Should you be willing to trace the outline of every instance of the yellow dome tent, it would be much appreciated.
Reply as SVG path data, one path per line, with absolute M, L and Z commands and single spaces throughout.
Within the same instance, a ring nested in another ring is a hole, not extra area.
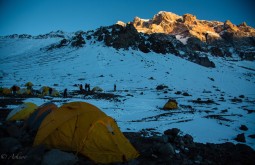
M 82 102 L 72 102 L 62 106 L 57 110 L 52 112 L 44 119 L 39 128 L 36 136 L 34 142 L 34 146 L 44 144 L 50 148 L 57 148 L 62 150 L 78 152 L 86 156 L 92 160 L 97 163 L 108 163 L 121 162 L 133 159 L 139 156 L 137 151 L 125 137 L 119 129 L 117 125 L 113 119 L 104 113 L 96 107 L 90 104 Z
M 92 91 L 93 92 L 102 92 L 103 90 L 103 89 L 97 86 L 93 88 Z
M 49 88 L 51 87 L 46 86 L 42 86 L 44 87 L 41 87 L 39 91 L 40 91 L 43 96 L 50 94 L 49 93 Z
M 168 100 L 168 102 L 164 105 L 163 109 L 166 110 L 171 110 L 178 109 L 178 102 L 177 104 L 176 100 L 170 100 L 172 99 Z
M 32 87 L 34 84 L 32 82 L 28 82 L 24 85 L 27 87 Z
M 6 119 L 8 121 L 23 120 L 27 119 L 30 115 L 30 114 L 34 112 L 34 111 L 37 107 L 37 105 L 33 103 L 28 102 L 26 103 L 25 103 L 12 110 L 8 115 Z
M 18 94 L 31 95 L 32 94 L 31 90 L 26 88 L 22 88 L 17 92 Z
M 60 94 L 57 90 L 53 88 L 52 91 L 52 92 L 51 96 L 58 97 L 56 96 L 60 96 Z
M 11 90 L 8 88 L 3 88 L 2 91 L 3 94 L 6 95 L 11 94 Z
M 31 130 L 38 130 L 39 127 L 43 120 L 47 115 L 53 111 L 57 110 L 58 108 L 56 104 L 55 106 L 55 104 L 51 102 L 46 102 L 48 103 L 45 103 L 38 107 L 29 117 L 26 121 L 24 125 L 25 125 L 25 127 Z

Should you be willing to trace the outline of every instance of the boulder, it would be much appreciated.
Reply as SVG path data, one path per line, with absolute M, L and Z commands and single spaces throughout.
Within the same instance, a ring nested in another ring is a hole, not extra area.
M 215 62 L 210 61 L 208 57 L 207 56 L 205 57 L 200 57 L 199 55 L 195 54 L 194 56 L 190 56 L 190 60 L 193 61 L 193 62 L 205 67 L 211 68 L 215 68 L 216 67 L 214 63 Z
M 183 140 L 185 145 L 190 146 L 194 145 L 193 138 L 191 135 L 187 134 L 183 136 Z
M 7 127 L 6 130 L 10 137 L 18 138 L 22 136 L 23 132 L 22 134 L 22 130 L 15 125 L 11 125 Z
M 62 150 L 55 149 L 53 149 L 51 150 L 44 155 L 41 165 L 71 165 L 75 164 L 78 160 L 77 156 L 74 155 L 74 154 L 61 151 Z
M 13 153 L 17 151 L 21 148 L 22 148 L 22 146 L 20 142 L 16 139 L 12 137 L 4 137 L 6 138 L 1 138 L 0 141 L 0 153 Z
M 160 136 L 152 136 L 151 139 L 156 142 L 161 143 L 168 143 L 168 136 L 167 135 L 164 135 Z
M 235 139 L 236 141 L 241 142 L 246 142 L 246 140 L 244 134 L 245 133 L 241 133 L 240 135 L 239 133 Z
M 180 129 L 176 128 L 171 128 L 173 129 L 169 129 L 165 131 L 164 132 L 165 135 L 170 135 L 174 137 L 178 136 L 178 135 L 180 131 Z
M 240 130 L 247 131 L 248 129 L 249 128 L 245 125 L 241 125 L 239 128 Z
M 164 155 L 167 156 L 175 154 L 175 152 L 174 147 L 169 143 L 164 144 L 166 143 L 155 143 L 153 146 L 153 151 L 158 154 L 160 155 Z
M 156 87 L 156 90 L 162 90 L 166 88 L 167 88 L 169 87 L 163 84 L 159 85 Z

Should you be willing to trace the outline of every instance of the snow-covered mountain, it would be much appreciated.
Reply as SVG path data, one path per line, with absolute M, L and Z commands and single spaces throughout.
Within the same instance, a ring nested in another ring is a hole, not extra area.
M 70 91 L 79 89 L 73 85 L 89 83 L 92 87 L 97 86 L 101 87 L 105 92 L 119 95 L 118 101 L 110 100 L 95 99 L 81 95 L 76 95 L 71 98 L 51 98 L 60 105 L 67 101 L 75 101 L 79 100 L 89 102 L 97 106 L 107 114 L 115 118 L 122 131 L 140 131 L 144 129 L 162 132 L 167 129 L 176 127 L 193 136 L 195 141 L 216 143 L 229 141 L 234 142 L 237 134 L 245 133 L 246 144 L 255 148 L 254 140 L 248 136 L 255 133 L 255 65 L 254 61 L 245 60 L 236 49 L 235 44 L 225 46 L 232 55 L 215 55 L 212 50 L 222 51 L 221 45 L 214 48 L 211 44 L 190 36 L 185 42 L 179 34 L 173 35 L 153 33 L 149 34 L 138 32 L 133 24 L 114 25 L 100 28 L 93 31 L 69 33 L 59 31 L 37 36 L 19 35 L 0 37 L 0 87 L 10 87 L 15 84 L 22 87 L 29 81 L 35 84 L 34 88 L 39 89 L 43 86 L 51 86 L 62 92 L 66 87 Z M 161 110 L 169 98 L 175 99 L 178 103 L 180 109 L 169 111 Z M 40 104 L 49 100 L 45 99 L 34 98 L 25 100 Z M 247 43 L 244 48 L 252 52 L 254 48 Z M 247 125 L 248 131 L 239 130 L 240 125 Z M 162 84 L 167 87 L 159 91 L 155 88 Z M 117 84 L 117 92 L 113 91 L 113 84 Z

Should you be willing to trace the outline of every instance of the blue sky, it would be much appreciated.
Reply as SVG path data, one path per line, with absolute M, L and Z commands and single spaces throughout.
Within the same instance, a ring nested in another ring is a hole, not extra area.
M 188 13 L 196 15 L 198 19 L 209 20 L 217 20 L 222 21 L 229 20 L 235 24 L 239 24 L 244 21 L 249 25 L 255 27 L 255 19 L 254 0 L 174 0 L 90 0 L 92 1 L 86 0 L 0 0 L 0 35 L 16 34 L 23 34 L 23 33 L 35 35 L 47 33 L 51 31 L 61 30 L 69 32 L 72 32 L 80 30 L 89 30 L 97 28 L 101 26 L 111 25 L 115 23 L 119 20 L 126 22 L 132 21 L 135 16 L 148 19 L 160 11 L 169 11 L 181 15 Z

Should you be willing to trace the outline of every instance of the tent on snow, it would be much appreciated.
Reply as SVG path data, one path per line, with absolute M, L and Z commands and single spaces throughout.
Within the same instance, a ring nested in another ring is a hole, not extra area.
M 32 82 L 28 82 L 24 85 L 28 88 L 26 89 L 31 89 L 34 84 Z
M 90 104 L 82 102 L 72 102 L 62 106 L 57 110 L 52 112 L 45 118 L 41 124 L 34 141 L 34 146 L 44 144 L 50 148 L 57 148 L 63 150 L 71 151 L 75 151 L 80 153 L 88 157 L 97 163 L 106 163 L 121 162 L 133 159 L 139 156 L 137 151 L 125 137 L 119 129 L 117 125 L 113 119 L 104 113 L 96 107 Z
M 11 90 L 8 88 L 3 88 L 1 91 L 2 94 L 7 95 L 11 94 Z
M 49 93 L 49 87 L 48 86 L 44 86 L 42 87 L 41 87 L 39 91 L 40 91 L 40 92 L 44 97 L 44 95 L 48 95 Z
M 42 95 L 43 96 L 51 94 L 50 93 L 50 89 L 52 89 L 51 97 L 52 96 L 60 96 L 59 92 L 55 89 L 47 86 L 44 86 L 39 89 L 41 90 L 39 90 Z
M 17 93 L 19 94 L 30 95 L 32 94 L 32 91 L 29 89 L 25 88 L 21 88 Z
M 37 131 L 40 126 L 40 125 L 46 116 L 53 111 L 58 109 L 57 105 L 53 104 L 55 103 L 47 102 L 49 103 L 45 103 L 38 107 L 29 117 L 26 121 L 25 126 L 32 131 Z
M 60 94 L 57 90 L 53 88 L 52 91 L 51 97 L 52 96 L 56 96 L 54 97 L 60 96 Z
M 171 110 L 178 109 L 178 104 L 176 100 L 170 99 L 169 99 L 167 103 L 164 105 L 163 109 L 166 110 Z
M 12 110 L 8 115 L 6 119 L 8 121 L 23 120 L 27 119 L 32 112 L 33 114 L 33 112 L 37 107 L 37 105 L 33 103 L 29 102 L 28 102 L 26 103 L 25 103 Z
M 103 89 L 97 86 L 93 88 L 92 91 L 93 92 L 102 92 L 103 90 Z

